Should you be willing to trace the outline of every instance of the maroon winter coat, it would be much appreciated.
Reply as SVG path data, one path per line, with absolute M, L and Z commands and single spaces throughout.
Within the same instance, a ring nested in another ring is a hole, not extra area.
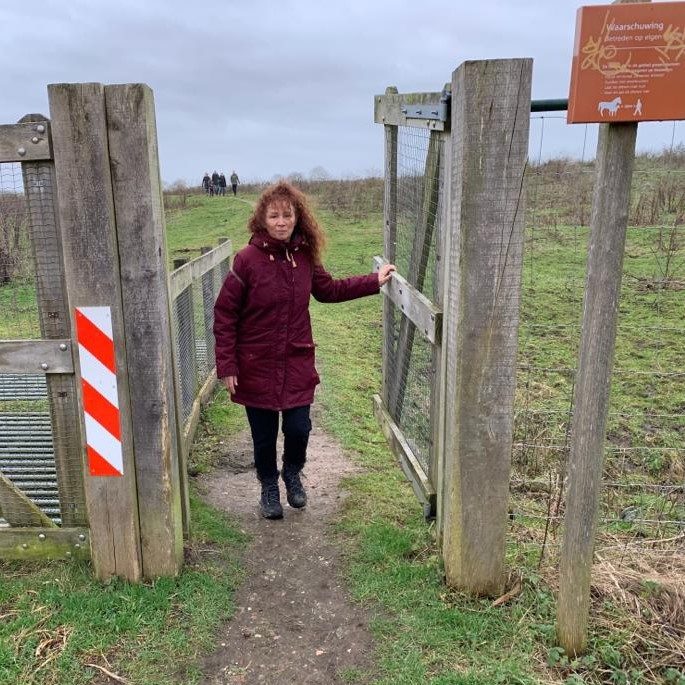
M 274 240 L 266 232 L 253 235 L 248 245 L 236 254 L 232 268 L 223 284 L 214 308 L 214 329 L 217 377 L 237 376 L 238 385 L 232 401 L 251 407 L 280 410 L 311 404 L 319 378 L 315 366 L 315 355 L 309 311 L 310 293 L 320 302 L 339 302 L 379 293 L 377 273 L 336 280 L 320 265 L 314 265 L 306 245 L 296 231 L 289 242 Z

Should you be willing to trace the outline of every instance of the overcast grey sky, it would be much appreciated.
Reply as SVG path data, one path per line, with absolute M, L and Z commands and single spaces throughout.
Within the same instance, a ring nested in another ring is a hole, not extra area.
M 40 4 L 0 0 L 0 42 L 3 66 L 0 70 L 0 123 L 13 123 L 28 112 L 48 113 L 46 84 L 58 82 L 148 83 L 155 95 L 162 178 L 169 183 L 181 178 L 197 185 L 204 171 L 235 169 L 242 179 L 271 179 L 274 175 L 298 172 L 307 175 L 319 165 L 336 177 L 367 175 L 382 169 L 382 129 L 373 123 L 373 96 L 393 84 L 402 92 L 438 91 L 464 60 L 515 57 L 534 57 L 533 98 L 567 98 L 576 10 L 581 3 L 574 0 L 425 0 L 421 2 L 374 0 L 284 0 L 275 3 L 264 0 L 185 2 L 178 0 L 43 0 Z M 532 122 L 531 155 L 594 156 L 594 127 L 568 127 L 558 118 Z M 668 124 L 641 124 L 638 146 L 658 150 L 685 137 L 685 128 Z

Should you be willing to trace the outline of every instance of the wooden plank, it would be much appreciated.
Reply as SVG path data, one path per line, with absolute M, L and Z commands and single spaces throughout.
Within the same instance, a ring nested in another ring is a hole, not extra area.
M 169 292 L 172 302 L 176 300 L 178 296 L 192 284 L 193 280 L 193 276 L 190 264 L 191 263 L 187 262 L 185 264 L 175 269 L 169 276 Z
M 203 275 L 231 257 L 232 253 L 232 245 L 230 240 L 226 240 L 217 247 L 206 253 L 188 262 L 184 265 L 171 273 L 169 279 L 169 286 L 170 296 L 172 301 L 191 284 L 195 280 L 199 280 Z
M 449 122 L 430 119 L 423 119 L 408 117 L 401 111 L 404 104 L 416 105 L 440 103 L 443 94 L 439 92 L 419 93 L 408 93 L 398 94 L 396 88 L 394 93 L 387 90 L 385 95 L 377 95 L 374 99 L 374 122 L 387 125 L 398 126 L 409 126 L 438 131 L 448 130 Z
M 77 527 L 65 527 L 61 528 L 51 527 L 49 528 L 16 528 L 0 530 L 0 558 L 4 559 L 27 560 L 72 559 L 87 560 L 91 557 L 90 546 L 90 532 L 87 528 Z
M 11 526 L 31 527 L 38 526 L 50 528 L 56 526 L 49 517 L 16 486 L 0 473 L 0 513 Z
M 563 544 L 560 562 L 560 584 L 557 620 L 557 632 L 560 643 L 568 654 L 581 653 L 586 647 L 594 537 L 603 470 L 606 428 L 628 214 L 637 130 L 637 123 L 601 124 L 597 152 L 597 177 L 594 194 L 584 299 L 583 319 L 574 397 Z
M 213 369 L 197 395 L 193 404 L 190 414 L 183 427 L 182 439 L 183 451 L 186 456 L 190 454 L 201 413 L 202 408 L 212 396 L 217 384 L 216 370 Z
M 216 267 L 224 260 L 230 257 L 232 253 L 232 245 L 230 240 L 227 240 L 214 248 L 210 248 L 207 252 L 189 262 L 192 272 L 193 280 L 197 281 L 208 272 Z
M 405 314 L 406 318 L 414 324 L 423 337 L 433 344 L 439 344 L 441 338 L 442 318 L 442 312 L 425 296 L 398 273 L 394 272 L 392 278 L 381 290 L 396 307 Z M 374 259 L 373 271 L 377 271 L 388 261 L 377 255 Z
M 53 84 L 48 87 L 51 114 L 60 221 L 65 265 L 65 278 L 71 306 L 105 306 L 110 307 L 115 347 L 123 469 L 122 477 L 86 476 L 85 483 L 93 562 L 96 576 L 103 580 L 115 575 L 133 581 L 141 580 L 142 570 L 135 466 L 133 456 L 133 434 L 127 368 L 127 356 L 122 307 L 119 265 L 119 251 L 117 243 L 106 125 L 104 88 L 101 83 L 84 84 Z M 77 357 L 76 365 L 79 382 L 81 377 Z
M 37 300 L 40 327 L 42 338 L 59 341 L 71 336 L 70 314 L 65 281 L 62 242 L 58 212 L 55 165 L 51 162 L 24 162 L 21 167 L 29 216 L 29 233 L 35 265 Z M 50 374 L 45 377 L 49 402 L 59 497 L 61 523 L 65 526 L 82 526 L 86 524 L 87 514 L 85 498 L 81 429 L 75 376 Z M 45 124 L 49 133 L 49 124 L 43 115 L 25 115 L 19 123 Z M 73 371 L 72 349 L 69 353 Z
M 388 263 L 394 263 L 396 258 L 397 224 L 397 194 L 398 182 L 397 178 L 398 126 L 384 125 L 385 147 L 384 162 L 385 166 L 384 175 L 384 256 Z M 383 301 L 383 329 L 384 341 L 382 351 L 382 396 L 385 403 L 389 404 L 391 381 L 390 361 L 394 356 L 394 315 L 393 304 L 384 296 Z M 397 89 L 389 86 L 386 90 L 386 95 L 397 94 Z
M 428 518 L 435 516 L 436 493 L 430 480 L 398 427 L 384 406 L 379 395 L 373 395 L 374 414 L 393 452 L 397 458 L 417 497 L 424 506 L 424 515 Z
M 231 254 L 229 253 L 221 261 L 219 265 L 219 289 L 220 289 L 229 273 L 231 266 Z M 217 241 L 217 245 L 220 246 L 225 243 L 231 240 L 227 237 L 220 237 Z
M 9 162 L 20 162 L 48 160 L 52 159 L 52 148 L 50 140 L 50 128 L 47 120 L 37 122 L 25 122 L 8 125 L 0 125 L 0 163 Z
M 516 59 L 466 62 L 453 73 L 452 92 L 460 95 L 452 104 L 452 136 L 450 193 L 451 237 L 449 260 L 449 281 L 445 285 L 445 322 L 442 343 L 449 348 L 446 352 L 445 497 L 443 553 L 448 584 L 475 594 L 498 595 L 503 588 L 505 545 L 511 453 L 525 200 L 522 192 L 528 149 L 529 120 L 532 59 Z
M 73 373 L 74 369 L 70 339 L 55 340 L 22 340 L 0 341 L 0 373 L 37 373 L 56 374 Z
M 153 93 L 148 86 L 141 84 L 105 86 L 107 129 L 119 258 L 126 347 L 128 384 L 131 411 L 143 573 L 146 578 L 175 575 L 181 570 L 183 557 L 183 536 L 172 353 L 170 309 L 166 263 L 167 257 L 162 192 L 160 178 Z

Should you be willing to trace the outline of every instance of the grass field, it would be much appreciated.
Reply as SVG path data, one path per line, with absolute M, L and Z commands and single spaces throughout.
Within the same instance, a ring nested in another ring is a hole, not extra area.
M 380 298 L 368 298 L 339 305 L 311 304 L 323 385 L 318 397 L 325 425 L 364 470 L 344 484 L 351 494 L 333 531 L 346 553 L 346 581 L 354 598 L 369 608 L 378 645 L 375 685 L 509 685 L 542 683 L 685 684 L 685 673 L 656 637 L 683 624 L 685 598 L 672 595 L 668 577 L 639 579 L 622 593 L 595 586 L 589 653 L 572 661 L 554 646 L 555 576 L 550 566 L 538 567 L 541 527 L 514 524 L 509 556 L 522 589 L 510 602 L 494 608 L 491 600 L 469 598 L 446 588 L 433 532 L 387 447 L 371 412 L 371 396 L 380 386 Z M 231 615 L 231 592 L 241 578 L 236 562 L 246 540 L 236 526 L 195 500 L 193 513 L 196 536 L 188 551 L 188 563 L 180 578 L 137 587 L 118 582 L 103 586 L 90 579 L 88 567 L 57 563 L 34 568 L 0 561 L 0 683 L 86 683 L 100 676 L 104 667 L 125 676 L 135 685 L 154 685 L 173 677 L 184 683 L 196 683 L 195 657 L 211 645 L 214 626 Z M 580 304 L 564 293 L 582 276 L 586 235 L 562 218 L 555 224 L 547 218 L 528 235 L 536 277 L 523 296 L 524 358 L 531 367 L 552 368 L 573 366 L 575 351 L 573 337 L 559 333 L 559 326 L 577 326 Z M 652 232 L 634 230 L 626 267 L 636 277 L 625 279 L 621 326 L 630 335 L 619 340 L 617 362 L 622 369 L 682 368 L 683 336 L 668 337 L 667 327 L 683 328 L 683 291 L 660 288 L 656 309 L 645 282 L 654 281 Z M 175 209 L 168 218 L 169 257 L 195 256 L 194 251 L 226 235 L 237 249 L 247 241 L 245 226 L 250 207 L 234 199 L 190 196 L 184 209 Z M 330 241 L 325 264 L 337 276 L 369 271 L 372 255 L 381 253 L 381 215 L 368 211 L 361 217 L 340 206 L 318 209 Z M 524 411 L 516 431 L 536 427 L 551 439 L 564 434 L 563 423 L 550 421 L 549 409 L 566 410 L 570 381 L 563 373 L 521 380 L 536 389 L 525 408 L 547 411 L 538 424 Z M 221 390 L 204 413 L 205 431 L 222 439 L 244 427 L 242 415 Z M 624 415 L 649 409 L 650 392 L 634 377 L 613 397 Z M 664 484 L 679 476 L 677 459 L 657 464 L 633 464 L 627 476 Z M 517 464 L 524 481 L 546 476 L 557 456 Z M 611 430 L 629 440 L 644 435 L 644 424 L 614 416 Z M 671 416 L 682 416 L 685 406 L 681 385 L 665 393 Z M 644 331 L 650 320 L 666 338 L 660 349 L 651 349 Z M 658 430 L 658 440 L 682 446 L 683 434 L 677 423 L 672 432 Z M 347 683 L 368 682 L 367 674 L 351 670 L 341 675 Z M 212 452 L 192 455 L 198 468 L 211 468 Z M 543 336 L 524 331 L 533 321 L 545 324 Z M 0 337 L 16 325 L 5 319 Z M 637 606 L 628 606 L 623 600 L 637 598 Z

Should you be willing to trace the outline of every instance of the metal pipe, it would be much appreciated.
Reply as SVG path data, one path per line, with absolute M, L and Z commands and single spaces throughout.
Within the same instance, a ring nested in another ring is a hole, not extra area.
M 531 112 L 567 111 L 568 107 L 568 99 L 547 99 L 543 100 L 531 100 Z

